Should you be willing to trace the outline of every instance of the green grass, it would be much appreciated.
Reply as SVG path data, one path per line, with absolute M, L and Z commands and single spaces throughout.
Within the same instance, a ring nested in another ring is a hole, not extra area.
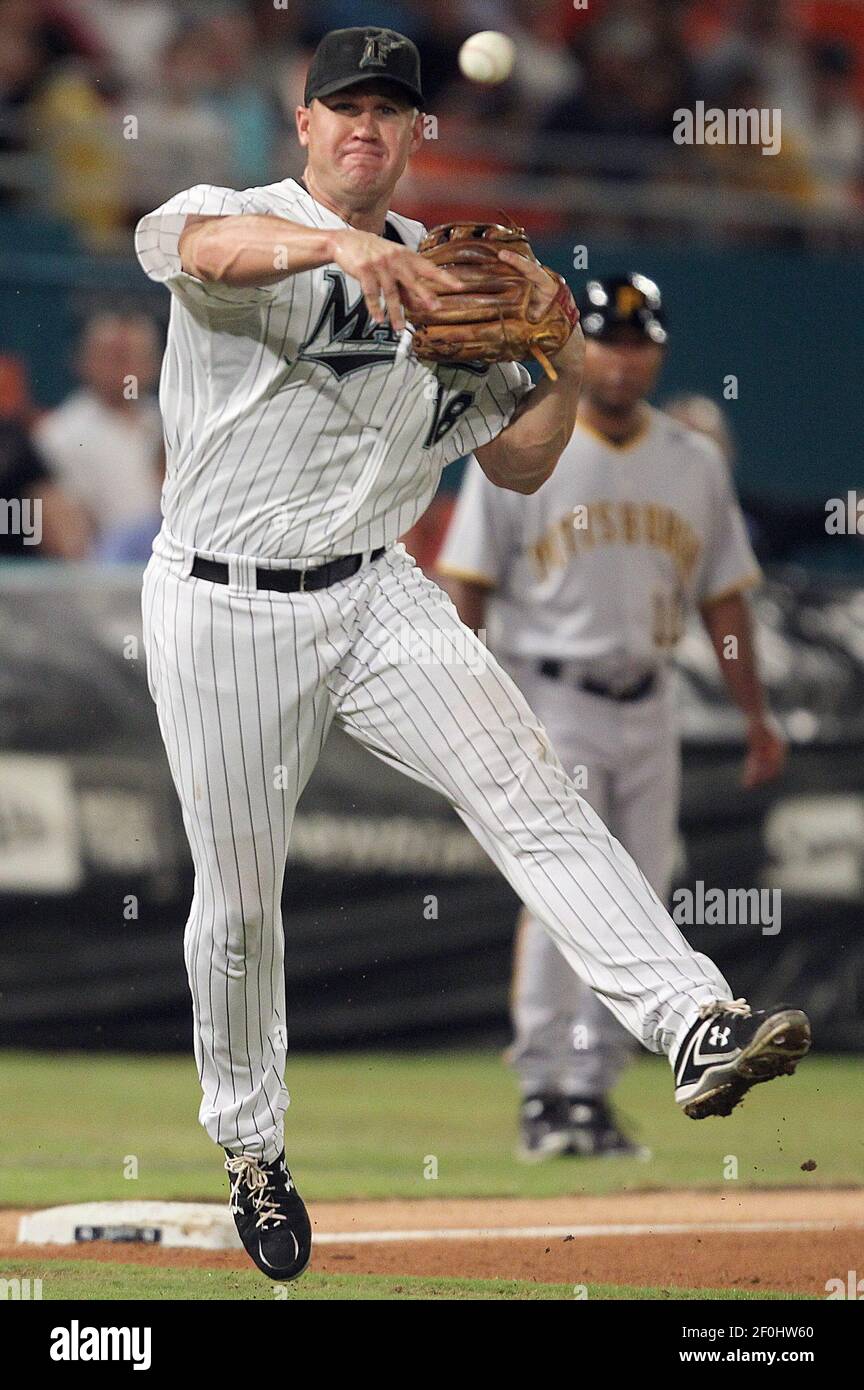
M 367 1276 L 308 1274 L 288 1285 L 274 1285 L 251 1271 L 167 1269 L 121 1264 L 104 1265 L 89 1261 L 35 1262 L 28 1260 L 5 1261 L 0 1278 L 42 1278 L 42 1301 L 74 1300 L 93 1301 L 273 1301 L 490 1300 L 574 1300 L 574 1285 L 508 1280 L 478 1280 L 405 1276 Z M 725 1289 L 644 1288 L 613 1285 L 588 1285 L 587 1300 L 683 1300 L 748 1301 L 804 1299 L 808 1296 L 768 1291 L 753 1292 Z
M 292 1059 L 287 1073 L 293 1101 L 287 1117 L 287 1151 L 300 1188 L 309 1199 L 365 1197 L 539 1196 L 664 1187 L 722 1185 L 727 1155 L 736 1156 L 740 1183 L 810 1187 L 861 1183 L 864 1176 L 864 1065 L 855 1058 L 810 1057 L 795 1077 L 755 1089 L 742 1108 L 726 1120 L 688 1121 L 673 1104 L 669 1066 L 646 1056 L 628 1070 L 616 1096 L 622 1112 L 654 1154 L 654 1161 L 562 1160 L 531 1167 L 513 1160 L 516 1096 L 513 1079 L 495 1052 L 464 1051 L 416 1055 L 350 1054 Z M 225 1188 L 220 1155 L 197 1124 L 198 1087 L 192 1058 L 1 1052 L 0 1063 L 0 1205 L 40 1206 L 97 1199 L 222 1199 Z M 129 1158 L 137 1162 L 137 1180 L 123 1178 Z M 816 1171 L 802 1173 L 801 1162 L 816 1159 Z M 438 1179 L 425 1178 L 435 1159 Z

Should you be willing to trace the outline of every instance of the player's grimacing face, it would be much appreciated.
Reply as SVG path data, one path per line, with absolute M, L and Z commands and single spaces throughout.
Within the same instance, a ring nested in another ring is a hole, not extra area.
M 300 143 L 307 148 L 309 166 L 319 186 L 352 197 L 377 197 L 392 189 L 403 172 L 409 156 L 422 142 L 422 117 L 406 99 L 384 88 L 361 85 L 313 101 L 308 108 L 297 108 L 297 126 Z
M 583 391 L 597 408 L 613 413 L 623 413 L 631 410 L 652 391 L 663 362 L 664 348 L 642 338 L 617 341 L 602 341 L 589 338 L 586 343 L 583 385 Z

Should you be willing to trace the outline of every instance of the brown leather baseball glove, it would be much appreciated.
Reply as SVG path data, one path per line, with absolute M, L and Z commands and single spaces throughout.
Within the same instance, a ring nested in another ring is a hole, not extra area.
M 517 268 L 498 258 L 497 251 L 506 249 L 538 263 L 522 227 L 482 223 L 455 223 L 438 225 L 426 235 L 417 252 L 456 275 L 464 287 L 458 291 L 435 291 L 442 307 L 434 311 L 420 307 L 410 309 L 410 318 L 414 327 L 413 350 L 420 361 L 448 363 L 522 361 L 533 355 L 553 381 L 558 377 L 546 354 L 558 352 L 567 342 L 579 318 L 573 297 L 564 279 L 546 266 L 540 268 L 559 286 L 553 300 L 537 323 L 527 317 L 533 285 Z

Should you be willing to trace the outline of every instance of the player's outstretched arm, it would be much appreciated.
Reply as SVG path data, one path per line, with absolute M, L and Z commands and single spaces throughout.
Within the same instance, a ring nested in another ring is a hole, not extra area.
M 216 282 L 235 287 L 254 287 L 272 284 L 298 272 L 325 264 L 332 259 L 330 244 L 332 234 L 331 230 L 307 227 L 273 215 L 244 214 L 220 216 L 189 215 L 178 242 L 182 269 L 205 282 Z
M 746 718 L 748 751 L 742 780 L 745 787 L 753 788 L 772 780 L 782 772 L 786 758 L 786 744 L 768 708 L 764 689 L 758 673 L 750 606 L 742 593 L 736 592 L 703 603 L 700 610 L 703 621 L 710 636 L 729 694 Z
M 475 455 L 486 476 L 498 486 L 524 494 L 536 492 L 552 473 L 574 430 L 581 386 L 584 356 L 584 338 L 578 324 L 566 345 L 553 359 L 558 375 L 557 382 L 545 378 L 524 396 L 506 428 L 488 444 L 476 449 Z
M 404 306 L 416 301 L 431 309 L 438 307 L 435 290 L 460 289 L 458 279 L 402 245 L 371 233 L 353 229 L 316 229 L 273 215 L 244 214 L 231 216 L 206 217 L 195 215 L 188 217 L 179 242 L 182 268 L 197 278 L 237 287 L 258 287 L 273 284 L 292 275 L 332 263 L 360 282 L 370 315 L 376 323 L 390 322 L 394 330 L 401 333 L 405 326 Z
M 582 332 L 578 322 L 566 344 L 553 358 L 558 377 L 555 382 L 546 377 L 524 397 L 505 429 L 488 444 L 476 449 L 475 455 L 486 476 L 498 486 L 525 494 L 533 493 L 549 478 L 573 433 L 582 380 L 585 346 Z M 498 257 L 520 270 L 533 285 L 528 317 L 536 322 L 542 318 L 558 291 L 555 280 L 537 263 L 511 251 L 501 250 Z

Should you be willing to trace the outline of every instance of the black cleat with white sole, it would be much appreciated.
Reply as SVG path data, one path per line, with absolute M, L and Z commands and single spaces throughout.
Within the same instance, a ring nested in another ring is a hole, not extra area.
M 565 1153 L 569 1156 L 634 1158 L 645 1161 L 651 1158 L 650 1150 L 631 1139 L 622 1129 L 606 1097 L 581 1098 L 572 1096 L 568 1102 L 569 1137 Z
M 263 1273 L 274 1280 L 291 1280 L 302 1274 L 308 1265 L 311 1254 L 311 1225 L 307 1211 L 286 1166 L 284 1152 L 274 1162 L 266 1163 L 251 1155 L 232 1155 L 226 1150 L 225 1168 L 231 1179 L 231 1210 L 243 1245 L 252 1260 Z
M 549 1094 L 535 1094 L 524 1098 L 521 1105 L 519 1120 L 519 1143 L 516 1156 L 524 1162 L 538 1162 L 559 1155 L 565 1151 L 569 1140 L 569 1123 L 568 1104 L 564 1096 Z
M 753 1013 L 743 1000 L 708 1004 L 683 1040 L 675 1062 L 675 1100 L 690 1118 L 701 1119 L 711 1116 L 727 1116 L 753 1086 L 794 1072 L 797 1064 L 811 1048 L 810 1021 L 802 1011 L 785 1006 Z

